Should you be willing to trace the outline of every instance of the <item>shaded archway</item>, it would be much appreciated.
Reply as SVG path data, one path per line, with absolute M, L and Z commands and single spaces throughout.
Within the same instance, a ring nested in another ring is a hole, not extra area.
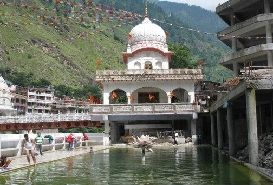
M 167 103 L 168 101 L 167 93 L 161 89 L 153 87 L 143 87 L 134 91 L 131 96 L 131 103 Z
M 153 67 L 152 62 L 148 61 L 145 62 L 145 67 L 143 68 L 148 69 L 150 70 L 154 68 Z
M 162 62 L 156 62 L 155 67 L 156 65 L 156 69 L 162 69 Z
M 117 89 L 115 90 L 110 93 L 109 102 L 111 104 L 126 104 L 128 103 L 128 99 L 125 91 L 124 91 L 120 89 Z
M 186 90 L 181 88 L 176 88 L 178 89 L 174 89 L 171 94 L 172 95 L 171 102 L 172 103 L 178 103 L 189 102 L 190 100 L 190 98 L 188 94 L 188 90 L 187 92 Z
M 134 69 L 141 69 L 141 63 L 139 62 L 135 62 L 134 65 Z

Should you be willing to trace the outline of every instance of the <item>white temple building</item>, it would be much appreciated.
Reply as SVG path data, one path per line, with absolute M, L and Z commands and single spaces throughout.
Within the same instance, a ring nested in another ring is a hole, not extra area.
M 1 75 L 0 76 L 0 116 L 6 116 L 11 115 L 15 113 L 15 109 L 13 109 L 11 101 L 12 96 L 10 91 L 9 87 Z
M 190 130 L 189 128 L 193 120 L 197 119 L 198 107 L 195 103 L 194 85 L 196 81 L 203 79 L 202 69 L 169 69 L 173 53 L 168 49 L 166 32 L 159 26 L 155 24 L 146 16 L 142 23 L 134 27 L 129 34 L 128 41 L 127 51 L 123 53 L 123 61 L 127 66 L 127 70 L 111 70 L 97 71 L 96 76 L 96 81 L 102 85 L 103 89 L 103 101 L 104 107 L 97 108 L 97 112 L 106 112 L 107 118 L 106 120 L 110 122 L 111 128 L 110 132 L 112 141 L 114 140 L 118 141 L 120 136 L 136 133 L 135 130 L 142 131 L 164 129 L 172 129 L 174 120 L 176 129 Z

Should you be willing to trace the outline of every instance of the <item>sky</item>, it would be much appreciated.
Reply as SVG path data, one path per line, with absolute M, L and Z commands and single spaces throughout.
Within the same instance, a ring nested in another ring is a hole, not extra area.
M 215 11 L 217 6 L 219 5 L 217 4 L 222 4 L 227 1 L 229 0 L 166 0 L 168 1 L 177 2 L 186 3 L 186 4 L 199 6 L 206 9 L 213 11 Z

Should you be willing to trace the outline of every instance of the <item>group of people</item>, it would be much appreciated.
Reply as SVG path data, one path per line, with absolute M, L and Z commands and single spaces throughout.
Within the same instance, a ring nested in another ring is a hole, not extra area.
M 36 165 L 36 155 L 38 155 L 38 151 L 42 157 L 43 153 L 43 148 L 44 138 L 47 138 L 49 142 L 50 145 L 54 139 L 53 138 L 51 135 L 47 135 L 43 137 L 42 138 L 41 133 L 37 133 L 37 136 L 33 139 L 29 137 L 29 134 L 24 134 L 24 139 L 23 139 L 21 147 L 22 147 L 22 153 L 24 153 L 26 154 L 28 163 L 30 164 L 31 160 L 30 158 L 32 158 L 34 165 Z M 70 151 L 74 149 L 77 141 L 76 137 L 71 133 L 65 138 L 65 139 L 68 144 L 68 150 Z M 0 159 L 0 166 L 2 169 L 6 169 L 10 167 L 9 166 L 11 162 L 12 161 L 5 156 L 1 156 Z M 88 140 L 88 138 L 87 134 L 84 133 L 83 136 L 83 141 Z
M 66 141 L 68 144 L 68 150 L 70 151 L 74 149 L 76 144 L 77 144 L 77 138 L 71 133 L 66 137 Z M 88 139 L 88 135 L 85 133 L 83 133 L 83 139 L 82 137 L 83 141 L 89 140 Z

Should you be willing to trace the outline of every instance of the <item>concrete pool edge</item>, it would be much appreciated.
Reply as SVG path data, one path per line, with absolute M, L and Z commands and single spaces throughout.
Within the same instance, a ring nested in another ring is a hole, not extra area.
M 34 164 L 26 165 L 22 166 L 9 169 L 10 170 L 0 171 L 0 175 L 4 175 L 21 169 L 25 169 L 31 167 L 35 167 L 39 165 L 48 163 L 53 162 L 60 160 L 66 159 L 72 157 L 83 155 L 90 153 L 90 148 L 92 147 L 92 152 L 97 152 L 109 149 L 111 148 L 111 146 L 107 146 L 97 145 L 99 146 L 82 147 L 76 149 L 76 150 L 71 152 L 69 156 L 62 156 L 60 157 L 39 162 L 37 162 L 35 166 Z M 27 160 L 25 155 L 20 157 L 16 157 L 13 159 L 20 158 L 25 158 L 26 161 Z M 61 150 L 64 152 L 65 152 L 65 150 Z M 78 152 L 76 153 L 71 153 L 73 152 Z M 48 152 L 51 153 L 55 153 L 53 152 Z M 58 152 L 60 153 L 59 150 Z
M 273 173 L 273 170 L 268 169 L 252 165 L 252 164 L 244 162 L 234 157 L 230 156 L 229 155 L 230 159 L 231 159 L 236 162 L 239 163 L 244 166 L 258 173 L 272 182 L 273 182 L 273 174 L 272 174 L 268 171 L 272 171 Z

